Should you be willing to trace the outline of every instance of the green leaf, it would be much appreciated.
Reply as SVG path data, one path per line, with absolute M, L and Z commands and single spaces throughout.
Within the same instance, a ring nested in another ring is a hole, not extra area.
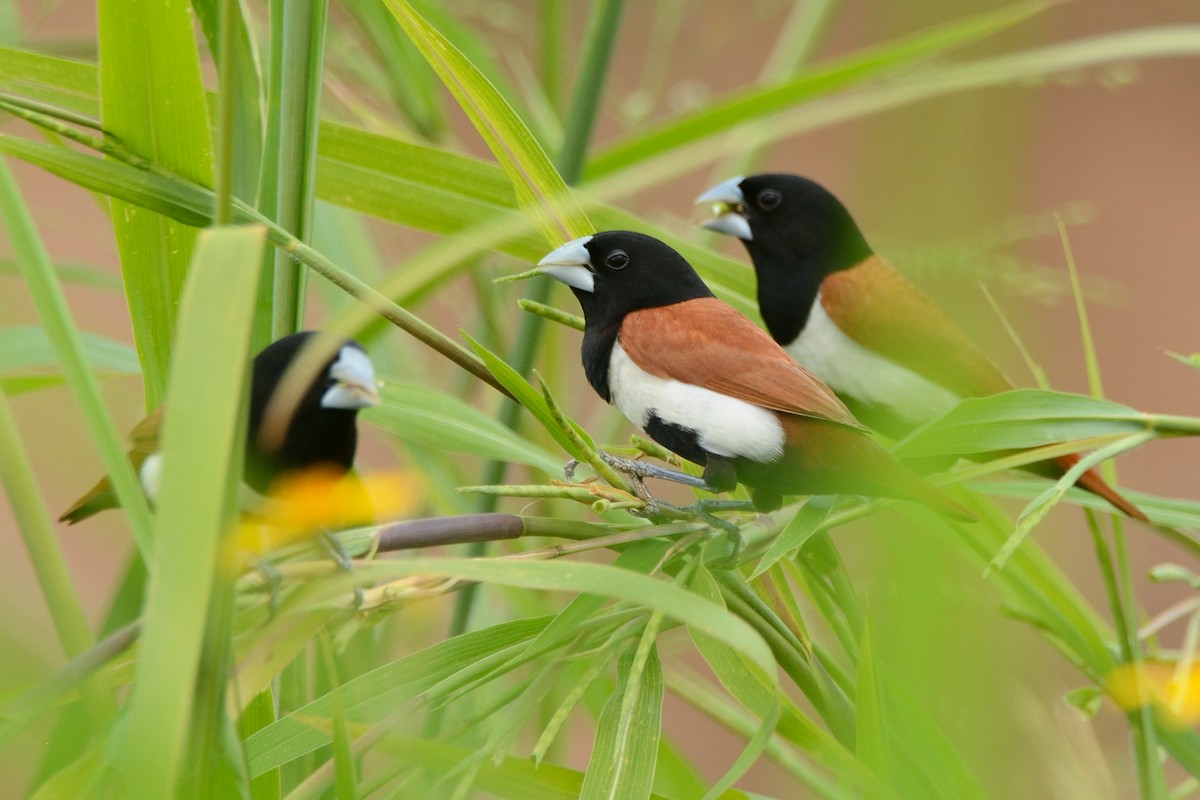
M 173 795 L 185 759 L 185 742 L 198 732 L 191 729 L 192 702 L 210 598 L 215 584 L 220 537 L 235 517 L 237 491 L 241 478 L 244 388 L 249 367 L 250 332 L 266 230 L 260 227 L 212 229 L 202 235 L 181 309 L 176 365 L 170 386 L 170 413 L 165 418 L 162 440 L 163 467 L 158 510 L 159 532 L 153 553 L 133 692 L 129 701 L 126 732 L 114 754 L 134 796 L 162 798 Z
M 96 66 L 85 62 L 0 46 L 0 91 L 94 117 L 99 115 L 98 76 Z
M 15 326 L 0 329 L 0 372 L 6 373 L 33 367 L 52 367 L 59 363 L 51 342 L 42 328 L 33 326 Z M 93 368 L 129 373 L 138 373 L 137 351 L 124 343 L 95 334 L 80 331 L 83 356 Z
M 373 562 L 357 571 L 358 577 L 400 577 L 411 574 L 442 575 L 524 588 L 592 593 L 637 604 L 713 636 L 747 656 L 768 675 L 775 675 L 775 663 L 765 642 L 747 623 L 718 605 L 682 588 L 633 572 L 606 565 L 569 561 L 521 561 L 417 558 L 404 561 Z M 334 591 L 340 579 L 329 581 Z
M 580 772 L 560 766 L 545 763 L 536 765 L 527 759 L 508 757 L 497 763 L 486 761 L 479 764 L 474 783 L 476 789 L 504 800 L 578 800 L 584 776 Z M 379 748 L 400 763 L 412 769 L 422 769 L 438 775 L 450 773 L 477 754 L 473 748 L 465 748 L 419 738 L 390 735 L 382 741 Z
M 134 153 L 201 185 L 212 185 L 212 144 L 190 4 L 176 0 L 102 0 L 98 3 L 100 87 L 103 128 Z M 178 307 L 197 232 L 119 200 L 113 203 L 113 220 L 136 343 L 143 367 L 147 409 L 157 408 L 165 398 L 168 369 Z
M 716 782 L 704 796 L 704 800 L 713 800 L 724 795 L 757 761 L 764 752 L 774 733 L 780 718 L 782 707 L 777 697 L 763 718 L 762 723 L 728 771 Z
M 522 210 L 531 217 L 547 242 L 554 246 L 565 240 L 593 233 L 595 229 L 532 134 L 496 89 L 472 63 L 404 0 L 386 0 L 393 14 L 457 100 L 510 178 Z
M 988 566 L 988 571 L 1003 569 L 1012 554 L 1032 531 L 1067 493 L 1085 471 L 1108 459 L 1141 445 L 1153 438 L 1153 433 L 1145 431 L 1118 440 L 1083 457 L 1069 469 L 1049 488 L 1028 504 L 1022 511 L 1014 530 Z
M 302 241 L 308 240 L 316 181 L 317 143 L 322 85 L 322 71 L 328 14 L 328 0 L 293 0 L 271 4 L 273 54 L 271 64 L 269 113 L 272 145 L 265 156 L 275 162 L 264 174 L 265 179 L 275 178 L 275 186 L 263 186 L 263 194 L 272 196 L 272 201 L 265 205 L 267 215 L 283 229 Z M 307 273 L 287 252 L 275 251 L 274 258 L 272 317 L 272 339 L 295 332 L 302 321 Z
M 137 478 L 125 453 L 122 439 L 117 434 L 105 408 L 95 376 L 88 367 L 81 337 L 43 243 L 6 163 L 0 163 L 0 210 L 16 257 L 46 333 L 53 344 L 57 360 L 103 459 L 115 491 L 125 510 L 136 542 L 143 555 L 148 552 L 152 534 L 149 510 Z
M 810 537 L 821 529 L 832 508 L 832 503 L 825 499 L 809 498 L 784 527 L 756 566 L 750 578 L 752 580 L 771 568 L 780 558 L 803 547 Z
M 906 457 L 952 454 L 982 453 L 1010 449 L 1022 449 L 1092 437 L 1128 435 L 1148 430 L 1154 426 L 1154 418 L 1123 405 L 1086 396 L 1028 389 L 1014 391 L 988 397 L 967 399 L 938 420 L 921 429 L 895 449 L 896 455 Z
M 878 668 L 868 630 L 864 635 L 859 647 L 855 694 L 857 717 L 857 736 L 855 751 L 860 759 L 887 783 L 892 784 L 895 778 L 891 754 L 892 744 L 890 738 L 897 733 L 888 723 L 886 710 L 886 695 L 879 683 L 877 672 Z
M 462 669 L 463 665 L 475 663 L 533 639 L 550 623 L 550 616 L 533 619 L 519 619 L 451 638 L 413 654 L 376 668 L 341 685 L 340 690 L 345 716 L 348 720 L 369 723 L 381 720 L 412 698 Z M 333 699 L 325 694 L 254 734 L 244 743 L 251 776 L 255 777 L 331 742 L 330 734 L 305 723 L 306 719 L 332 717 Z
M 661 726 L 661 716 L 664 684 L 656 646 L 651 646 L 643 668 L 639 672 L 634 648 L 629 648 L 619 661 L 618 688 L 609 698 L 599 719 L 592 751 L 580 796 L 584 800 L 606 800 L 647 797 L 651 792 Z
M 146 169 L 139 169 L 118 161 L 99 159 L 62 146 L 30 141 L 0 133 L 0 151 L 37 166 L 80 186 L 167 216 L 190 226 L 198 227 L 206 225 L 211 221 L 213 197 L 211 192 L 198 185 Z
M 491 459 L 517 462 L 537 467 L 549 475 L 560 475 L 565 459 L 550 453 L 517 434 L 487 414 L 444 391 L 414 382 L 386 380 L 380 394 L 384 401 L 381 406 L 364 412 L 363 418 L 401 439 L 439 449 Z

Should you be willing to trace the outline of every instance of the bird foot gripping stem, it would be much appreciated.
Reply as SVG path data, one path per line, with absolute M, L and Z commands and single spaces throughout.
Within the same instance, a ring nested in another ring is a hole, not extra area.
M 701 499 L 687 506 L 677 506 L 654 497 L 644 485 L 644 478 L 657 478 L 708 491 L 714 491 L 703 478 L 643 461 L 621 458 L 603 451 L 597 451 L 600 458 L 615 470 L 631 477 L 635 494 L 647 505 L 635 513 L 639 516 L 651 517 L 660 516 L 700 520 L 715 530 L 722 532 L 728 537 L 733 549 L 727 558 L 721 560 L 732 566 L 736 566 L 745 542 L 740 530 L 735 524 L 715 515 L 714 511 L 742 511 L 753 510 L 753 505 L 749 501 L 718 499 Z M 580 462 L 574 459 L 564 467 L 564 477 L 572 481 L 574 470 Z
M 354 571 L 353 561 L 340 540 L 329 530 L 322 530 L 318 538 L 322 546 L 340 571 L 350 573 Z M 354 603 L 353 608 L 357 610 L 361 609 L 364 603 L 364 594 L 361 586 L 356 583 L 353 588 Z

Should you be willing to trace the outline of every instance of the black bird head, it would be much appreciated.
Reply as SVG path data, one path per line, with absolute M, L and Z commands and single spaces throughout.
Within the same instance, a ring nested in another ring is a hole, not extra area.
M 376 405 L 380 402 L 373 365 L 360 344 L 346 340 L 331 357 L 319 368 L 298 402 L 290 410 L 281 406 L 279 413 L 289 414 L 281 437 L 266 435 L 267 415 L 277 413 L 272 401 L 284 377 L 316 335 L 310 331 L 287 336 L 271 344 L 258 354 L 253 360 L 247 446 L 246 481 L 257 490 L 264 490 L 280 473 L 323 465 L 346 471 L 352 466 L 357 441 L 356 416 L 360 409 Z
M 607 231 L 568 242 L 544 257 L 537 265 L 540 271 L 570 286 L 581 304 L 588 326 L 618 325 L 625 315 L 637 310 L 669 305 L 700 297 L 712 297 L 712 293 L 687 261 L 671 247 L 649 235 L 628 231 Z
M 733 178 L 706 191 L 695 202 L 711 204 L 713 218 L 703 223 L 704 227 L 741 238 L 752 260 L 757 274 L 759 309 L 773 337 L 782 344 L 790 343 L 804 327 L 822 281 L 830 274 L 855 267 L 873 253 L 847 209 L 833 194 L 812 180 L 789 174 L 766 174 Z
M 738 237 L 742 240 L 755 262 L 787 259 L 793 269 L 810 269 L 823 276 L 856 265 L 872 253 L 851 215 L 835 196 L 816 182 L 799 176 L 784 174 L 763 174 L 734 178 L 710 189 L 697 198 L 696 203 L 712 204 L 714 218 L 704 223 L 704 227 Z

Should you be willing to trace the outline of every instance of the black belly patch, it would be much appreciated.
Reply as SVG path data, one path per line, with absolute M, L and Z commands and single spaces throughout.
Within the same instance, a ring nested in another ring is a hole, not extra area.
M 706 451 L 699 445 L 699 435 L 695 430 L 664 421 L 652 412 L 645 426 L 645 431 L 652 439 L 678 455 L 700 466 L 705 466 L 707 461 Z

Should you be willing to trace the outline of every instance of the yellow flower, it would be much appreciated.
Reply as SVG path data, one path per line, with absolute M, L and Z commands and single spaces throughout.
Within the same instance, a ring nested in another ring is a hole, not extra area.
M 1150 704 L 1158 711 L 1167 723 L 1180 728 L 1190 727 L 1200 721 L 1200 661 L 1178 662 L 1151 661 L 1137 664 L 1122 664 L 1113 669 L 1106 678 L 1105 687 L 1108 694 L 1118 706 L 1127 712 Z

